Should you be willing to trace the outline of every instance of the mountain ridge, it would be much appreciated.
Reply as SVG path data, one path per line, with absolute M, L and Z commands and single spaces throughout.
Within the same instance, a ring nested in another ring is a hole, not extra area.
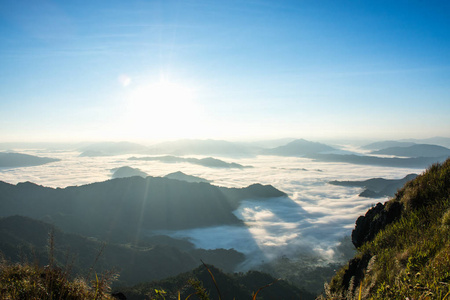
M 237 208 L 241 200 L 248 198 L 273 198 L 287 195 L 271 186 L 265 186 L 258 184 L 251 185 L 245 188 L 231 188 L 219 187 L 206 183 L 190 183 L 173 179 L 149 176 L 145 178 L 137 177 L 118 178 L 96 183 L 55 189 L 34 184 L 30 182 L 20 183 L 16 185 L 0 182 L 0 216 L 8 216 L 18 214 L 34 218 L 46 220 L 69 232 L 79 233 L 88 236 L 95 236 L 103 239 L 130 240 L 143 229 L 150 230 L 164 229 L 168 230 L 192 228 L 219 225 L 242 225 L 242 221 L 237 218 L 232 212 Z

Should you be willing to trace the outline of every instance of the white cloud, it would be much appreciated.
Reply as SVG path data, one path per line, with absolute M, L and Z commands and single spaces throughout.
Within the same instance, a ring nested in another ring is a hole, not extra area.
M 263 157 L 234 159 L 237 163 L 254 166 L 254 168 L 238 170 L 232 169 L 213 169 L 186 163 L 170 164 L 153 161 L 131 161 L 127 159 L 130 155 L 106 157 L 78 157 L 79 152 L 17 151 L 42 156 L 60 158 L 61 161 L 41 166 L 0 170 L 0 180 L 12 183 L 31 181 L 45 186 L 60 187 L 85 184 L 110 179 L 111 169 L 127 165 L 138 168 L 152 176 L 161 176 L 177 171 L 211 180 L 218 186 L 239 187 L 247 186 L 253 183 L 270 184 L 288 194 L 290 198 L 283 198 L 243 201 L 241 205 L 235 212 L 236 216 L 244 220 L 248 227 L 224 226 L 219 227 L 184 230 L 170 233 L 170 235 L 188 237 L 199 247 L 208 249 L 219 248 L 233 248 L 248 255 L 249 259 L 243 266 L 244 268 L 285 255 L 289 257 L 300 253 L 316 253 L 327 259 L 332 258 L 333 248 L 343 236 L 350 234 L 358 216 L 364 214 L 370 206 L 387 199 L 373 199 L 358 197 L 359 192 L 363 189 L 335 186 L 327 183 L 332 180 L 361 180 L 374 177 L 401 178 L 410 173 L 419 173 L 423 170 L 315 162 L 303 158 Z

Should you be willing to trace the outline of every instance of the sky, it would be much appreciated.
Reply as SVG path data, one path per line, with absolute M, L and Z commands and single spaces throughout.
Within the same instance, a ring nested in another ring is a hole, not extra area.
M 0 141 L 166 140 L 182 138 L 206 138 L 236 140 L 292 137 L 313 139 L 330 138 L 364 138 L 381 139 L 450 136 L 450 1 L 258 1 L 203 1 L 195 0 L 115 1 L 44 1 L 0 0 Z

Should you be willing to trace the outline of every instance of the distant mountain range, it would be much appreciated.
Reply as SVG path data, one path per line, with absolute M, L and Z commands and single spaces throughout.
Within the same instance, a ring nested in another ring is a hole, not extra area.
M 396 141 L 381 141 L 372 143 L 361 147 L 361 148 L 369 150 L 380 150 L 385 148 L 396 147 L 408 147 L 417 144 L 429 144 L 442 146 L 450 149 L 450 138 L 446 137 L 431 137 L 433 138 L 419 139 L 403 139 Z
M 341 186 L 358 187 L 363 187 L 367 188 L 358 196 L 371 198 L 390 197 L 394 197 L 397 190 L 404 186 L 406 182 L 410 181 L 417 177 L 417 174 L 410 174 L 401 179 L 391 179 L 375 178 L 362 181 L 332 181 L 328 183 Z
M 210 157 L 200 159 L 194 158 L 189 158 L 173 156 L 153 156 L 149 157 L 132 157 L 128 159 L 130 160 L 153 161 L 158 161 L 166 163 L 181 163 L 185 162 L 212 168 L 236 168 L 241 169 L 246 168 L 250 168 L 253 166 L 245 166 L 235 163 L 230 163 L 217 159 Z
M 302 139 L 298 139 L 291 142 L 283 146 L 281 146 L 271 149 L 262 150 L 261 154 L 267 155 L 288 156 L 306 156 L 323 152 L 332 151 L 337 150 L 330 146 L 321 143 L 313 142 Z
M 317 161 L 328 162 L 339 162 L 355 164 L 370 165 L 413 168 L 425 168 L 434 163 L 438 162 L 442 162 L 446 159 L 448 155 L 444 155 L 436 156 L 436 154 L 443 154 L 447 152 L 443 151 L 439 152 L 436 150 L 441 146 L 429 147 L 416 147 L 416 145 L 409 143 L 403 143 L 392 141 L 381 142 L 368 145 L 365 147 L 372 148 L 383 147 L 389 145 L 403 145 L 406 149 L 410 149 L 411 153 L 415 152 L 425 154 L 420 157 L 404 158 L 390 158 L 364 155 L 348 154 L 344 152 L 338 153 L 337 149 L 325 144 L 299 139 L 282 146 L 271 149 L 263 150 L 260 154 L 282 156 L 303 157 L 312 159 Z
M 406 158 L 401 158 L 395 157 L 391 158 L 371 156 L 353 155 L 324 154 L 316 154 L 307 156 L 317 161 L 328 162 L 336 162 L 349 163 L 363 165 L 371 165 L 391 167 L 414 168 L 426 168 L 433 164 L 438 162 L 442 162 L 446 160 L 447 156 L 443 157 L 428 157 Z
M 39 157 L 27 154 L 3 152 L 4 153 L 0 153 L 0 168 L 14 168 L 21 167 L 36 166 L 45 164 L 53 162 L 59 161 L 59 159 L 44 157 Z
M 373 150 L 375 151 L 387 148 L 396 147 L 408 147 L 416 144 L 413 142 L 409 142 L 389 141 L 381 141 L 379 142 L 375 142 L 361 147 L 362 149 Z
M 164 154 L 168 154 L 176 156 L 189 155 L 214 155 L 232 157 L 254 156 L 259 149 L 259 147 L 249 144 L 216 140 L 198 140 L 184 139 L 186 140 L 181 140 L 165 142 L 149 146 L 148 154 L 159 155 Z
M 450 156 L 450 149 L 442 146 L 425 144 L 414 144 L 414 145 L 403 147 L 391 147 L 371 152 L 372 154 L 385 155 L 391 155 L 409 157 L 441 157 Z
M 448 148 L 450 148 L 450 138 L 448 137 L 438 137 L 440 136 L 436 137 L 421 139 L 407 139 L 401 140 L 399 141 L 408 142 L 413 142 L 417 144 L 430 144 L 439 145 Z
M 121 155 L 126 154 L 135 154 L 144 153 L 149 150 L 147 147 L 136 143 L 126 142 L 101 142 L 99 143 L 95 143 L 78 148 L 81 152 L 80 156 L 90 157 L 105 156 Z

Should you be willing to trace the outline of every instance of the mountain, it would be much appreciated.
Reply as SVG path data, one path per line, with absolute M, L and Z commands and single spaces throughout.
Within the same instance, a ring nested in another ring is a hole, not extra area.
M 200 266 L 190 272 L 185 273 L 163 280 L 140 284 L 129 288 L 118 288 L 117 290 L 121 292 L 130 300 L 136 300 L 143 299 L 149 294 L 156 297 L 155 290 L 164 290 L 166 299 L 177 299 L 179 290 L 181 299 L 187 299 L 189 295 L 196 293 L 198 290 L 192 286 L 204 287 L 206 293 L 210 295 L 209 299 L 219 299 L 219 295 L 212 279 L 211 274 L 213 276 L 221 295 L 221 299 L 252 299 L 252 295 L 257 292 L 260 288 L 265 287 L 258 294 L 257 299 L 265 300 L 272 299 L 297 299 L 314 300 L 315 296 L 288 283 L 282 280 L 276 281 L 276 279 L 269 275 L 258 271 L 250 271 L 246 273 L 242 273 L 228 274 L 213 266 L 207 265 L 208 269 L 204 266 Z M 265 286 L 272 283 L 274 284 L 266 287 Z
M 198 266 L 201 259 L 209 263 L 219 265 L 230 272 L 240 263 L 244 260 L 244 255 L 234 250 L 217 249 L 213 250 L 196 249 L 193 245 L 186 241 L 177 240 L 164 236 L 152 237 L 142 240 L 140 244 L 127 245 L 107 243 L 75 234 L 66 233 L 47 223 L 22 216 L 13 216 L 0 219 L 0 251 L 5 259 L 14 263 L 26 261 L 36 261 L 43 265 L 49 265 L 48 249 L 49 245 L 49 234 L 51 232 L 54 246 L 53 253 L 56 264 L 62 267 L 70 260 L 73 276 L 85 275 L 94 264 L 95 272 L 102 272 L 113 269 L 119 272 L 119 279 L 116 285 L 130 285 L 145 281 L 149 281 L 164 278 L 188 271 Z
M 260 140 L 244 143 L 247 145 L 253 145 L 255 149 L 269 148 L 273 148 L 284 145 L 295 140 L 295 138 L 279 138 L 281 139 L 265 140 Z
M 79 156 L 90 156 L 94 157 L 99 156 L 108 156 L 128 154 L 134 154 L 143 153 L 149 150 L 147 147 L 136 143 L 126 142 L 98 142 L 100 143 L 95 143 L 83 146 L 77 150 L 82 152 Z
M 434 164 L 425 172 L 406 184 L 393 198 L 383 204 L 379 203 L 367 211 L 365 215 L 357 219 L 355 228 L 352 233 L 352 242 L 358 249 L 356 256 L 350 260 L 346 266 L 339 270 L 329 283 L 322 298 L 331 299 L 370 299 L 445 299 L 450 293 L 450 233 L 450 158 L 441 164 Z
M 261 154 L 266 155 L 289 156 L 305 156 L 323 152 L 332 151 L 336 150 L 336 149 L 327 145 L 321 143 L 313 142 L 308 141 L 303 139 L 299 139 L 291 142 L 283 146 L 280 146 L 272 149 L 268 149 L 261 151 Z
M 422 144 L 416 144 L 411 146 L 405 147 L 392 147 L 379 150 L 370 152 L 373 154 L 390 155 L 409 157 L 439 157 L 450 156 L 450 149 L 440 146 L 436 145 Z
M 270 186 L 265 186 L 257 184 L 244 188 L 230 188 L 218 187 L 205 183 L 193 183 L 157 177 L 129 177 L 115 179 L 86 185 L 55 189 L 41 186 L 28 182 L 13 185 L 0 181 L 0 216 L 21 215 L 43 220 L 53 224 L 68 232 L 114 241 L 126 242 L 135 240 L 141 233 L 151 230 L 172 230 L 221 225 L 242 225 L 242 223 L 232 212 L 238 207 L 241 200 L 251 198 L 269 198 L 285 196 L 285 194 Z
M 166 163 L 181 163 L 185 162 L 212 168 L 236 168 L 240 169 L 245 168 L 251 168 L 251 166 L 245 166 L 235 163 L 230 163 L 217 159 L 210 157 L 200 159 L 194 158 L 188 158 L 173 156 L 154 156 L 150 157 L 132 157 L 128 159 L 131 160 L 154 161 L 158 161 Z
M 45 157 L 39 157 L 27 154 L 3 152 L 0 155 L 0 168 L 14 168 L 21 167 L 36 166 L 45 164 L 53 162 L 60 161 L 60 159 L 51 158 Z
M 358 195 L 362 197 L 376 198 L 388 196 L 393 197 L 399 188 L 403 187 L 405 183 L 417 177 L 417 174 L 410 174 L 401 179 L 392 179 L 374 178 L 362 181 L 330 181 L 329 183 L 333 185 L 345 186 L 354 187 L 362 187 L 366 188 L 363 192 Z
M 148 174 L 144 172 L 137 168 L 133 168 L 128 166 L 122 166 L 124 167 L 116 168 L 111 170 L 113 173 L 111 177 L 114 179 L 115 178 L 121 178 L 128 177 L 139 176 L 144 178 L 148 176 Z
M 438 137 L 440 136 L 435 137 L 422 139 L 409 139 L 401 140 L 407 142 L 412 142 L 422 144 L 430 144 L 439 145 L 448 148 L 450 148 L 450 138 L 448 137 Z
M 380 142 L 375 142 L 361 147 L 361 148 L 369 150 L 379 150 L 387 148 L 396 147 L 409 147 L 415 145 L 415 143 L 413 142 L 390 141 L 378 141 Z
M 205 140 L 201 140 L 183 139 L 185 140 L 170 141 L 157 144 L 150 146 L 147 152 L 149 154 L 155 155 L 168 154 L 176 156 L 191 155 L 211 155 L 231 157 L 241 157 L 254 156 L 259 148 L 251 145 L 220 140 L 213 140 L 209 139 Z
M 319 153 L 306 156 L 317 161 L 330 162 L 339 162 L 356 164 L 363 165 L 371 165 L 391 167 L 414 168 L 426 168 L 433 164 L 437 162 L 442 162 L 446 160 L 448 156 L 440 157 L 419 157 L 415 158 L 381 157 L 372 156 L 354 155 L 325 154 L 324 154 L 319 154 Z
M 194 182 L 198 183 L 200 182 L 209 183 L 210 181 L 203 178 L 185 174 L 185 173 L 179 171 L 177 172 L 171 173 L 164 176 L 166 178 L 179 180 L 189 182 Z

